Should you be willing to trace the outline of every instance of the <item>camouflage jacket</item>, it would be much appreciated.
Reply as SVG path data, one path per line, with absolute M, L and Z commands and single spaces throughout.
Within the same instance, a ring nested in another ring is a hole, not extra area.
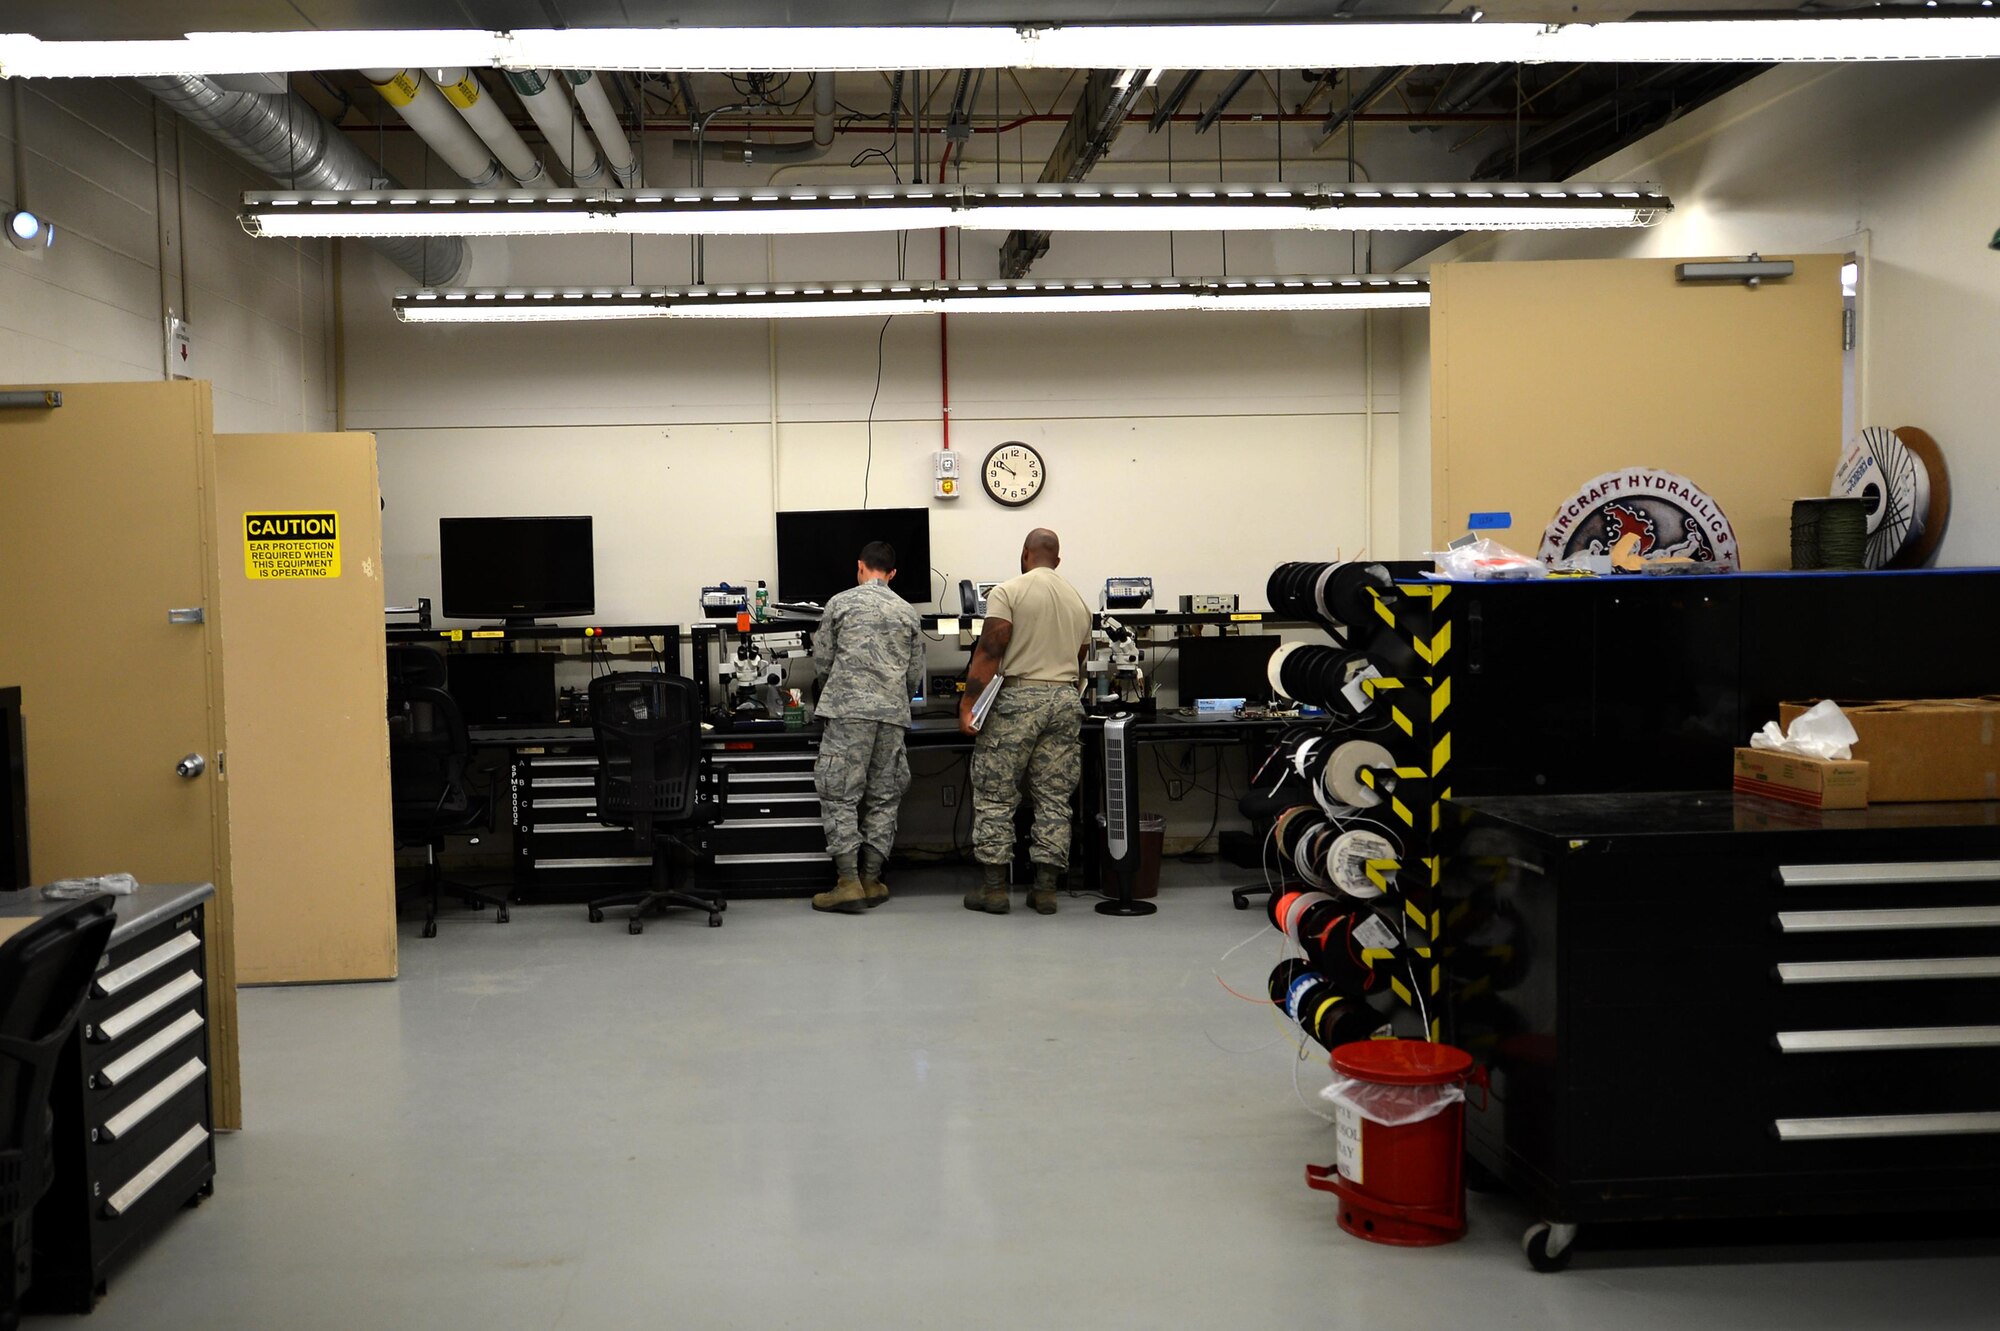
M 919 612 L 884 584 L 866 583 L 847 589 L 829 598 L 821 624 L 814 634 L 813 657 L 824 682 L 817 713 L 830 718 L 909 723 L 911 698 L 922 691 L 926 662 Z

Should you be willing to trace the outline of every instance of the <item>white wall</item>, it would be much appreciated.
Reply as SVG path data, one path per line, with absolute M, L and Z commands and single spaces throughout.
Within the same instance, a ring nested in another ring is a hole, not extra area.
M 160 379 L 165 376 L 164 317 L 167 308 L 180 309 L 193 327 L 189 375 L 214 381 L 215 428 L 222 431 L 324 430 L 332 427 L 331 284 L 326 243 L 252 240 L 235 221 L 243 189 L 269 184 L 196 130 L 176 130 L 174 118 L 131 82 L 55 80 L 0 84 L 0 199 L 11 206 L 19 196 L 13 174 L 14 136 L 26 133 L 28 202 L 57 226 L 54 247 L 34 257 L 0 243 L 0 384 Z M 13 124 L 11 89 L 20 84 L 23 127 Z M 183 251 L 187 270 L 185 294 L 180 280 Z
M 1993 367 L 2000 344 L 2000 254 L 1987 247 L 2000 223 L 2000 77 L 1989 62 L 1782 67 L 1763 75 L 1580 175 L 1579 179 L 1652 181 L 1666 186 L 1676 209 L 1657 226 L 1638 232 L 1576 232 L 1462 238 L 1412 267 L 1443 261 L 1855 252 L 1863 256 L 1858 407 L 1861 424 L 1920 425 L 1937 439 L 1951 472 L 1955 511 L 1937 562 L 1953 565 L 2000 564 L 2000 442 L 1993 431 Z M 1403 425 L 1405 459 L 1428 469 L 1429 418 L 1413 406 Z M 1407 339 L 1403 364 L 1407 381 L 1429 379 L 1427 339 Z

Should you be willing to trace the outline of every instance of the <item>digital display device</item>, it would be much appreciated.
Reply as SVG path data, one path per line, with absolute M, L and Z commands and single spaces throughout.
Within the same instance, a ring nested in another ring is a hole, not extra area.
M 592 518 L 587 516 L 440 518 L 439 525 L 442 615 L 447 618 L 489 618 L 523 625 L 539 618 L 594 614 L 594 554 Z
M 1199 698 L 1241 698 L 1253 706 L 1267 701 L 1272 693 L 1267 674 L 1269 659 L 1281 641 L 1277 635 L 1242 635 L 1234 636 L 1199 636 L 1182 638 L 1176 647 L 1179 660 L 1178 695 L 1182 706 L 1192 707 Z
M 779 601 L 824 604 L 833 594 L 855 585 L 855 562 L 864 544 L 886 540 L 896 550 L 898 576 L 889 586 L 908 602 L 922 606 L 933 601 L 928 508 L 883 508 L 879 509 L 778 511 L 776 523 Z

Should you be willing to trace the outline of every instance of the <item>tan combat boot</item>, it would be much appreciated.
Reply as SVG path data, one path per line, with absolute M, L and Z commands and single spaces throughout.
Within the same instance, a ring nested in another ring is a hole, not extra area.
M 814 895 L 811 900 L 812 908 L 817 911 L 836 912 L 853 914 L 860 913 L 866 906 L 866 890 L 859 877 L 855 853 L 833 855 L 838 881 L 833 889 Z
M 1011 908 L 1006 880 L 1007 866 L 1003 864 L 981 864 L 982 881 L 980 886 L 967 893 L 963 900 L 966 909 L 993 914 L 1007 914 Z
M 881 876 L 885 863 L 885 857 L 870 847 L 864 846 L 859 853 L 859 878 L 865 891 L 863 906 L 871 909 L 889 900 L 889 891 Z
M 1036 873 L 1034 885 L 1026 895 L 1025 904 L 1038 914 L 1051 915 L 1057 912 L 1061 871 L 1052 866 L 1037 863 L 1035 867 Z

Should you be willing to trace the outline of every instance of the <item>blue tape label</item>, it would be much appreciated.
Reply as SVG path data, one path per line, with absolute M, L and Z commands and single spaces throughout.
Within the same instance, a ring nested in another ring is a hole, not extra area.
M 1483 530 L 1509 529 L 1513 525 L 1511 512 L 1502 511 L 1491 511 L 1487 512 L 1475 512 L 1470 515 L 1467 524 L 1468 529 Z

